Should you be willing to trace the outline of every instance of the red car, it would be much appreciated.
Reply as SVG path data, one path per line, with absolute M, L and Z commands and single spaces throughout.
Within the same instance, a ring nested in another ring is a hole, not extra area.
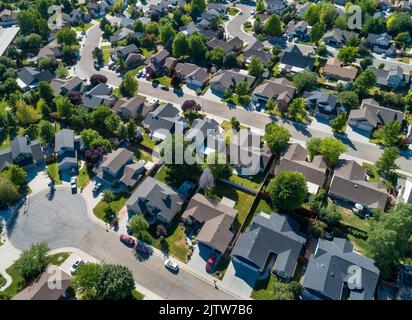
M 151 252 L 151 250 L 150 246 L 148 246 L 145 242 L 141 241 L 139 241 L 136 246 L 135 249 L 135 250 L 141 252 L 139 253 L 147 254 Z
M 212 253 L 209 257 L 206 264 L 206 270 L 207 272 L 211 272 L 212 269 L 214 264 L 215 264 L 217 257 L 218 256 L 214 253 Z
M 136 243 L 135 240 L 131 237 L 125 234 L 121 234 L 120 239 L 120 241 L 129 246 L 134 247 Z

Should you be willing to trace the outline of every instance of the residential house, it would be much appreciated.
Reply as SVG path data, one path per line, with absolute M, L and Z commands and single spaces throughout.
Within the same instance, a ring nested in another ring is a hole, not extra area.
M 377 182 L 370 182 L 366 180 L 366 169 L 355 161 L 351 160 L 340 160 L 337 165 L 334 171 L 329 190 L 329 195 L 334 198 L 354 204 L 361 204 L 366 210 L 379 209 L 385 210 L 390 195 L 386 192 L 386 187 Z
M 129 211 L 137 213 L 151 216 L 153 220 L 157 220 L 162 223 L 170 224 L 183 205 L 183 201 L 180 195 L 170 187 L 164 183 L 157 180 L 151 177 L 147 177 L 138 187 L 132 195 L 126 202 L 126 206 Z
M 153 111 L 157 104 L 149 103 L 144 97 L 140 96 L 129 98 L 122 98 L 117 101 L 111 109 L 119 113 L 123 117 L 127 119 L 134 119 L 140 121 L 146 117 L 149 112 Z
M 162 71 L 165 64 L 166 60 L 170 55 L 170 54 L 167 50 L 162 48 L 162 49 L 157 52 L 157 53 L 146 59 L 146 71 L 148 78 L 153 77 L 155 76 Z
M 124 39 L 126 39 L 129 34 L 133 34 L 135 33 L 132 29 L 126 28 L 119 28 L 112 36 L 111 35 L 109 40 L 112 45 L 113 46 L 114 46 L 120 41 Z
M 266 103 L 270 100 L 274 101 L 282 112 L 286 112 L 289 104 L 295 95 L 296 89 L 288 79 L 284 78 L 280 78 L 272 80 L 266 80 L 260 85 L 255 88 L 252 94 L 252 98 L 254 102 L 259 103 Z
M 125 61 L 129 55 L 134 53 L 135 54 L 139 53 L 139 50 L 135 44 L 129 44 L 131 45 L 123 46 L 118 46 L 113 49 L 111 53 L 111 57 L 114 62 L 118 62 L 121 58 L 122 59 Z
M 270 63 L 273 57 L 272 53 L 270 52 L 271 51 L 265 50 L 263 43 L 258 40 L 253 43 L 254 44 L 244 51 L 243 56 L 246 63 L 247 64 L 249 64 L 252 58 L 253 57 L 257 57 L 260 61 L 266 65 Z
M 150 137 L 155 140 L 161 141 L 171 134 L 179 133 L 183 133 L 184 129 L 187 125 L 186 119 L 179 114 L 179 110 L 173 106 L 174 105 L 169 103 L 160 106 L 153 111 L 149 112 L 145 118 L 142 123 L 145 129 L 150 132 Z
M 23 167 L 31 165 L 40 165 L 44 164 L 44 155 L 41 146 L 40 142 L 37 140 L 31 141 L 28 137 L 16 136 L 11 142 L 11 147 L 2 151 L 0 154 L 0 170 L 10 164 L 15 164 Z
M 120 23 L 119 21 L 120 26 L 125 27 L 131 29 L 133 29 L 134 24 L 135 26 L 136 20 L 131 18 L 125 17 L 123 17 L 120 21 Z
M 307 107 L 314 111 L 314 116 L 329 119 L 336 117 L 339 114 L 345 112 L 345 108 L 341 107 L 338 102 L 338 98 L 336 95 L 323 91 L 318 90 L 310 92 L 304 92 L 303 96 L 305 97 Z
M 2 27 L 6 27 L 11 26 L 17 24 L 17 13 L 12 11 L 8 9 L 3 9 L 0 13 L 0 26 Z
M 45 57 L 53 59 L 59 59 L 61 56 L 61 49 L 62 51 L 60 44 L 58 44 L 57 39 L 54 39 L 45 46 L 40 49 L 37 55 L 37 62 L 40 59 Z
M 199 193 L 198 193 L 193 196 L 181 218 L 186 224 L 193 225 L 200 225 L 200 231 L 196 237 L 196 241 L 212 249 L 220 254 L 224 254 L 234 236 L 234 232 L 232 230 L 232 226 L 237 214 L 237 210 L 221 202 L 217 202 L 215 199 L 211 199 Z
M 325 33 L 325 34 L 322 38 L 322 42 L 323 42 L 327 45 L 335 47 L 341 47 L 345 45 L 349 40 L 352 37 L 358 38 L 357 34 L 351 31 L 342 30 L 340 29 L 335 28 L 331 30 Z
M 352 81 L 356 78 L 358 71 L 354 66 L 343 66 L 340 60 L 336 57 L 332 57 L 327 60 L 327 61 L 323 69 L 323 75 L 328 79 L 346 81 Z
M 377 85 L 381 87 L 386 87 L 391 89 L 395 89 L 406 86 L 410 80 L 409 75 L 404 74 L 403 69 L 398 65 L 391 66 L 386 66 L 383 68 L 377 68 L 373 66 L 369 66 L 369 68 L 375 75 L 377 79 Z
M 282 15 L 283 11 L 287 8 L 288 4 L 287 1 L 283 0 L 265 0 L 266 10 L 268 12 L 272 14 Z
M 274 212 L 269 215 L 262 212 L 255 216 L 250 226 L 239 237 L 231 254 L 234 265 L 241 265 L 260 275 L 268 274 L 272 270 L 279 277 L 285 280 L 290 280 L 293 276 L 295 272 L 299 257 L 306 242 L 305 238 L 299 231 L 299 225 L 291 216 Z
M 185 35 L 188 36 L 194 32 L 198 32 L 204 36 L 207 40 L 208 41 L 216 37 L 216 34 L 210 29 L 204 29 L 197 25 L 196 25 L 192 22 L 188 24 L 188 25 L 180 27 L 180 31 Z
M 69 26 L 70 25 L 73 26 L 77 25 L 81 22 L 90 22 L 92 17 L 91 16 L 89 13 L 86 13 L 78 9 L 74 9 L 68 14 L 63 13 L 62 16 L 63 23 L 67 22 Z
M 112 90 L 106 83 L 101 83 L 82 94 L 82 101 L 85 106 L 90 109 L 93 109 L 103 104 L 110 106 L 114 105 L 117 99 L 111 94 Z
M 0 151 L 0 171 L 1 171 L 6 167 L 9 165 L 13 164 L 13 156 L 10 148 L 3 150 Z
M 372 99 L 363 99 L 360 109 L 351 110 L 349 114 L 348 121 L 349 125 L 356 129 L 364 130 L 370 133 L 376 129 L 392 121 L 398 121 L 403 122 L 404 118 L 404 114 L 400 111 L 383 107 L 378 104 L 379 103 Z
M 396 48 L 394 44 L 392 42 L 392 36 L 387 33 L 379 34 L 377 34 L 369 33 L 366 39 L 366 41 L 375 53 L 380 54 L 385 54 L 389 56 L 394 54 L 396 52 Z
M 213 9 L 219 12 L 219 14 L 224 15 L 227 10 L 226 6 L 222 3 L 217 3 L 211 2 L 209 3 L 208 1 L 207 8 L 209 9 Z
M 40 71 L 33 67 L 24 67 L 18 72 L 17 77 L 17 82 L 18 86 L 24 90 L 31 88 L 37 87 L 40 82 L 43 81 L 51 81 L 54 77 L 54 75 L 49 71 L 51 70 L 46 70 Z
M 104 156 L 103 161 L 99 168 L 95 169 L 96 176 L 105 183 L 113 187 L 124 187 L 132 189 L 134 188 L 143 176 L 145 169 L 144 164 L 133 161 L 133 153 L 125 148 L 119 148 Z
M 221 48 L 226 53 L 230 52 L 234 52 L 236 53 L 240 52 L 244 45 L 244 42 L 237 36 L 227 40 L 223 40 L 215 38 L 212 39 L 206 42 L 206 46 L 210 49 L 213 50 L 211 49 Z
M 60 95 L 66 95 L 70 92 L 78 92 L 82 93 L 87 87 L 85 81 L 76 76 L 69 80 L 65 80 L 54 78 L 50 83 L 50 84 L 53 89 L 54 94 L 55 96 Z
M 206 11 L 202 13 L 202 14 L 197 20 L 197 25 L 205 29 L 209 29 L 210 28 L 210 24 L 213 19 L 218 19 L 221 15 L 222 14 L 218 11 L 214 9 L 207 9 Z
M 298 172 L 302 173 L 305 177 L 307 181 L 307 185 L 309 193 L 313 194 L 317 194 L 318 190 L 324 187 L 326 182 L 327 174 L 327 166 L 322 156 L 319 155 L 314 157 L 312 161 L 309 161 L 308 152 L 304 147 L 297 143 L 291 143 L 286 152 L 281 159 L 278 168 L 279 172 Z
M 305 40 L 308 38 L 309 30 L 309 24 L 304 20 L 299 21 L 293 20 L 291 20 L 288 24 L 286 29 L 286 33 L 288 37 L 294 38 L 296 37 L 300 39 L 301 40 Z
M 261 140 L 261 136 L 251 131 L 250 128 L 241 128 L 238 133 L 231 137 L 230 143 L 227 152 L 230 157 L 230 161 L 235 167 L 239 175 L 248 176 L 257 174 L 260 172 L 264 172 L 270 162 L 272 155 L 270 149 L 265 146 Z
M 408 177 L 402 181 L 402 185 L 397 199 L 399 203 L 405 203 L 412 204 L 412 179 Z
M 189 86 L 199 87 L 203 87 L 207 82 L 209 77 L 208 74 L 207 69 L 198 66 L 194 64 L 188 63 L 177 63 L 175 67 L 175 73 L 183 82 Z
M 66 292 L 70 288 L 71 284 L 71 276 L 62 270 L 60 269 L 57 277 L 56 271 L 53 266 L 49 266 L 45 271 L 24 289 L 10 299 L 13 300 L 64 300 L 67 296 Z
M 171 75 L 172 75 L 178 62 L 178 61 L 176 58 L 172 57 L 167 57 L 164 64 L 163 68 L 166 74 L 170 76 Z
M 80 148 L 80 136 L 75 136 L 73 130 L 69 129 L 63 129 L 56 133 L 55 138 L 55 150 L 57 157 L 57 163 L 60 171 L 70 170 L 77 169 L 78 164 L 77 163 L 78 158 L 77 157 L 77 152 Z
M 209 135 L 218 132 L 219 124 L 215 119 L 209 118 L 201 119 L 199 118 L 194 120 L 192 124 L 190 129 L 186 132 L 184 138 L 195 147 L 204 149 L 208 143 Z
M 311 4 L 311 2 L 303 2 L 305 3 L 298 2 L 300 3 L 296 3 L 296 15 L 301 16 L 303 16 L 305 13 L 307 9 Z
M 209 82 L 210 84 L 211 90 L 218 92 L 223 94 L 226 89 L 231 89 L 235 88 L 238 83 L 242 82 L 246 82 L 250 91 L 256 79 L 255 77 L 237 72 L 233 70 L 222 70 L 217 72 Z
M 106 13 L 106 11 L 109 6 L 104 0 L 103 0 L 95 2 L 91 1 L 89 1 L 86 5 L 86 7 L 89 13 L 92 17 L 93 18 L 102 18 Z
M 362 255 L 354 250 L 352 244 L 347 240 L 343 238 L 335 238 L 331 241 L 319 238 L 314 252 L 311 256 L 308 263 L 304 277 L 302 296 L 304 300 L 373 300 L 378 282 L 380 272 L 373 260 Z M 353 278 L 358 274 L 360 278 Z
M 303 53 L 301 49 L 296 45 L 294 45 L 285 49 L 280 59 L 279 66 L 279 71 L 282 72 L 299 73 L 305 71 L 305 70 L 310 71 L 312 70 L 315 62 L 315 58 L 310 55 L 310 53 Z

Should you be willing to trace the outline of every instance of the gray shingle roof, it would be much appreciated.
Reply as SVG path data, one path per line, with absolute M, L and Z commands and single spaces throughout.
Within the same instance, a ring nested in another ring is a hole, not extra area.
M 63 129 L 56 133 L 55 138 L 55 148 L 57 151 L 64 148 L 74 149 L 74 131 L 70 129 Z
M 168 103 L 159 107 L 153 111 L 148 113 L 146 117 L 143 122 L 144 126 L 149 130 L 153 132 L 157 130 L 166 130 L 172 133 L 174 133 L 176 123 L 179 122 L 185 123 L 187 121 L 179 114 L 179 110 L 172 105 L 173 104 Z
M 304 55 L 297 45 L 293 45 L 295 46 L 288 47 L 284 52 L 282 56 L 281 55 L 280 63 L 287 65 L 296 67 L 304 69 L 312 69 L 314 65 L 316 59 L 308 55 Z

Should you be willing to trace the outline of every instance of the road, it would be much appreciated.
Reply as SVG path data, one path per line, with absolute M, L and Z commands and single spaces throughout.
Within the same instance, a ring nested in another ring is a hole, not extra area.
M 139 79 L 139 94 L 160 98 L 158 99 L 172 103 L 181 105 L 185 100 L 192 99 L 198 102 L 202 108 L 203 112 L 211 116 L 215 116 L 220 118 L 229 119 L 236 117 L 240 123 L 262 133 L 264 132 L 265 125 L 273 120 L 280 121 L 276 119 L 272 119 L 268 114 L 253 112 L 240 107 L 236 108 L 230 108 L 223 102 L 194 94 L 181 92 L 172 90 L 166 91 L 153 87 L 151 83 L 143 79 Z M 94 70 L 92 52 L 94 47 L 98 46 L 100 40 L 101 32 L 97 25 L 88 30 L 80 61 L 76 66 L 75 73 L 82 78 L 88 78 L 93 74 L 97 73 L 105 75 L 108 79 L 108 84 L 115 87 L 119 86 L 121 82 L 121 78 L 113 72 L 103 69 L 98 72 Z M 374 162 L 379 158 L 383 151 L 379 146 L 361 141 L 344 139 L 342 141 L 348 146 L 347 155 L 359 159 L 370 162 Z M 326 132 L 312 127 L 307 127 L 290 122 L 281 122 L 288 129 L 295 140 L 305 142 L 309 140 L 313 137 L 325 137 L 330 136 L 330 132 Z M 410 157 L 401 156 L 397 162 L 402 172 L 412 174 L 412 167 Z
M 236 4 L 236 8 L 240 9 L 244 14 L 238 14 L 225 24 L 226 34 L 234 37 L 237 36 L 246 43 L 250 46 L 256 41 L 256 38 L 252 35 L 248 33 L 243 30 L 243 25 L 251 16 L 251 11 L 256 8 L 254 4 L 246 5 L 248 4 Z

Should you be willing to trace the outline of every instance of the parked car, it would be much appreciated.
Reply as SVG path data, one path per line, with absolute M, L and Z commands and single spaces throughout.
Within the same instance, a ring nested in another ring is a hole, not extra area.
M 99 191 L 101 189 L 102 185 L 101 183 L 96 183 L 92 190 L 93 193 L 95 193 Z
M 98 71 L 99 71 L 101 67 L 99 63 L 96 61 L 94 63 L 94 68 Z
M 149 245 L 142 241 L 138 241 L 135 247 L 135 250 L 140 252 L 141 253 L 145 254 L 150 253 L 151 249 Z
M 387 56 L 386 53 L 382 53 L 381 57 L 384 59 L 386 59 Z
M 48 178 L 47 181 L 47 186 L 50 187 L 54 184 L 53 183 L 52 179 Z
M 217 257 L 218 256 L 214 253 L 211 253 L 211 254 L 208 259 L 206 265 L 206 270 L 207 272 L 211 272 L 216 261 Z
M 169 87 L 167 86 L 161 86 L 161 89 L 165 91 L 169 91 Z
M 175 262 L 170 259 L 166 259 L 164 263 L 166 268 L 170 269 L 172 271 L 177 272 L 179 269 L 179 265 Z
M 251 15 L 254 15 L 255 13 L 255 9 L 252 9 L 251 11 Z
M 121 234 L 120 237 L 120 241 L 127 245 L 131 247 L 134 247 L 136 243 L 134 239 L 130 236 L 125 234 Z
M 83 264 L 84 264 L 84 260 L 80 258 L 78 258 L 73 264 L 70 271 L 73 276 L 77 271 L 78 268 Z
M 77 187 L 77 177 L 72 177 L 70 182 L 71 186 L 72 189 L 76 189 Z

